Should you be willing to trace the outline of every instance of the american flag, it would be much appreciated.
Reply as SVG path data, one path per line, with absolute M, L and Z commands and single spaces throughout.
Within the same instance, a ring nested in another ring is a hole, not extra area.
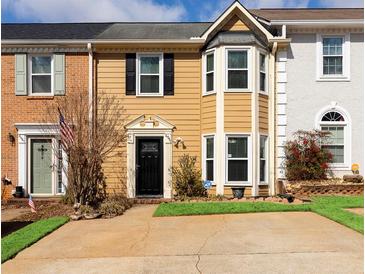
M 60 125 L 61 139 L 62 145 L 66 148 L 68 148 L 70 144 L 73 144 L 74 142 L 74 135 L 73 131 L 70 126 L 66 123 L 64 117 L 59 109 L 59 121 Z
M 31 195 L 29 195 L 29 199 L 28 204 L 30 206 L 31 210 L 32 213 L 36 213 L 35 205 L 32 199 Z

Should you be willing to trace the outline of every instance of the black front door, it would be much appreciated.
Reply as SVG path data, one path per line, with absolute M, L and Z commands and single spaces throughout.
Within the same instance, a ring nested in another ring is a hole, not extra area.
M 162 137 L 137 137 L 136 140 L 136 196 L 148 196 L 163 195 L 163 154 Z

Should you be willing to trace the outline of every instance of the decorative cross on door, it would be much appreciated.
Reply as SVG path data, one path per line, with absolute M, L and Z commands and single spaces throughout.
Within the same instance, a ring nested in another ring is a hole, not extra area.
M 41 158 L 43 161 L 44 157 L 44 152 L 48 151 L 48 149 L 45 149 L 43 144 L 42 146 L 41 144 L 41 148 L 40 148 L 37 150 L 41 152 Z

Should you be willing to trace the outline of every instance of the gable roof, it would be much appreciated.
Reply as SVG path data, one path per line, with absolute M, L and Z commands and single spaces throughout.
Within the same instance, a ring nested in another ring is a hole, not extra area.
M 230 5 L 202 35 L 201 38 L 208 39 L 208 37 L 218 30 L 220 25 L 226 20 L 230 19 L 230 17 L 234 14 L 240 18 L 241 20 L 242 18 L 243 17 L 248 19 L 253 28 L 254 28 L 261 32 L 268 39 L 274 38 L 273 37 L 273 36 L 257 19 L 257 18 L 252 15 L 239 1 L 235 1 Z

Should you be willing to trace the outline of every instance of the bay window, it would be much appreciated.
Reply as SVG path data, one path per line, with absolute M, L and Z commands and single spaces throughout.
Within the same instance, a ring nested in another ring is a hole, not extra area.
M 260 170 L 260 183 L 266 183 L 268 182 L 267 177 L 267 173 L 268 167 L 267 152 L 268 148 L 267 147 L 267 143 L 268 137 L 266 136 L 260 136 L 260 162 L 259 166 Z
M 248 63 L 248 50 L 244 49 L 228 49 L 226 52 L 226 90 L 241 90 L 248 89 L 249 80 Z
M 227 184 L 246 184 L 249 180 L 249 137 L 247 136 L 234 135 L 226 137 L 226 180 Z
M 215 54 L 213 50 L 205 55 L 205 88 L 204 93 L 208 94 L 214 92 L 215 87 L 214 82 L 215 74 L 214 69 L 215 71 Z
M 204 172 L 203 176 L 205 180 L 214 181 L 214 136 L 205 136 L 204 139 L 205 140 L 204 145 L 205 145 L 203 158 L 204 160 Z
M 259 55 L 259 90 L 265 92 L 267 91 L 267 77 L 266 66 L 267 68 L 266 61 L 266 55 L 265 55 L 261 53 Z

